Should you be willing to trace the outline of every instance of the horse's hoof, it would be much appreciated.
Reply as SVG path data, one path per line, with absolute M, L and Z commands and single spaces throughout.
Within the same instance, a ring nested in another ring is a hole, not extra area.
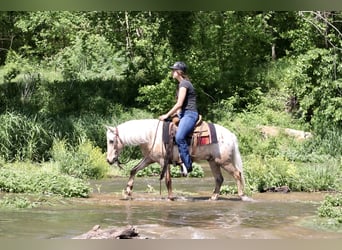
M 131 200 L 132 198 L 132 193 L 128 192 L 124 190 L 123 189 L 122 195 L 124 200 Z
M 167 200 L 170 201 L 175 201 L 176 198 L 174 197 L 168 197 Z
M 240 197 L 242 201 L 252 202 L 255 201 L 255 200 L 245 195 L 244 195 Z
M 213 194 L 209 200 L 212 201 L 217 201 L 218 200 L 218 196 L 216 193 L 214 196 Z

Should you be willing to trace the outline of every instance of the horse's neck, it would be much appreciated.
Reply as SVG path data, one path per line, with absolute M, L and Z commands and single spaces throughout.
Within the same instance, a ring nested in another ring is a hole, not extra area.
M 128 145 L 140 145 L 146 143 L 148 143 L 151 139 L 151 132 L 156 131 L 157 129 L 158 120 L 148 119 L 146 120 L 132 120 L 124 123 L 118 126 L 119 136 L 123 144 Z

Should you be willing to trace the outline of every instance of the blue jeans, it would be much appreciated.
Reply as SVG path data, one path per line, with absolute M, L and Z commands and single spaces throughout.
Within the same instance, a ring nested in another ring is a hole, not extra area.
M 176 142 L 179 150 L 180 157 L 182 161 L 185 165 L 188 170 L 192 168 L 192 162 L 191 157 L 189 153 L 188 147 L 186 139 L 188 135 L 192 132 L 198 119 L 198 113 L 193 111 L 184 111 L 186 112 L 180 114 L 180 120 L 177 131 L 175 137 Z

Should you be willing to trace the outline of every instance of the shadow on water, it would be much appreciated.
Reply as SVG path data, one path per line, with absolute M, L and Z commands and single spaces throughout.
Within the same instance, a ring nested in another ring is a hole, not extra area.
M 173 179 L 174 192 L 177 197 L 175 201 L 167 201 L 166 189 L 162 181 L 162 194 L 159 194 L 159 184 L 158 177 L 152 178 L 137 178 L 135 184 L 132 200 L 123 200 L 121 193 L 127 182 L 127 178 L 115 178 L 92 183 L 95 192 L 88 199 L 68 199 L 60 205 L 39 208 L 20 210 L 7 210 L 1 211 L 0 226 L 0 238 L 30 238 L 39 239 L 62 238 L 71 238 L 89 231 L 93 226 L 99 224 L 103 228 L 117 226 L 133 225 L 142 236 L 154 239 L 255 239 L 342 238 L 342 233 L 325 231 L 306 226 L 306 222 L 315 218 L 317 209 L 325 194 L 321 193 L 266 193 L 253 195 L 254 202 L 242 202 L 235 196 L 221 196 L 218 201 L 209 201 L 213 184 L 213 178 L 203 178 L 199 179 L 185 178 Z

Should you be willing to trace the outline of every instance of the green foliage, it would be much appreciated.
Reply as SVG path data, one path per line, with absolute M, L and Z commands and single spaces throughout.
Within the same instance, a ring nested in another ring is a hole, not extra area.
M 18 15 L 19 17 L 15 23 L 15 25 L 21 33 L 25 34 L 25 38 L 28 40 L 24 52 L 36 56 L 46 57 L 48 58 L 57 53 L 61 49 L 67 47 L 77 34 L 77 32 L 81 27 L 86 28 L 88 23 L 84 13 L 80 12 L 58 11 L 36 11 L 32 12 L 27 12 L 23 15 Z
M 190 55 L 187 59 L 192 67 L 194 73 L 191 74 L 195 86 L 198 90 L 201 102 L 199 104 L 201 110 L 207 110 L 208 103 L 219 101 L 233 96 L 237 97 L 234 103 L 234 108 L 240 110 L 246 107 L 250 103 L 257 102 L 258 98 L 258 94 L 260 90 L 264 91 L 268 88 L 259 80 L 263 65 L 269 61 L 266 51 L 270 50 L 270 43 L 271 37 L 269 32 L 265 32 L 267 29 L 263 14 L 247 12 L 237 12 L 228 11 L 224 12 L 202 12 L 198 14 L 194 27 L 193 46 Z M 241 46 L 242 40 L 244 45 Z
M 220 191 L 220 195 L 233 195 L 238 193 L 237 190 L 236 184 L 235 186 L 223 185 L 222 184 Z
M 64 197 L 88 197 L 91 188 L 81 180 L 60 173 L 53 167 L 47 167 L 41 168 L 28 163 L 15 163 L 17 164 L 6 166 L 2 166 L 0 173 L 0 192 L 21 193 L 32 193 L 49 194 L 60 195 Z
M 159 164 L 158 163 L 154 163 L 147 167 L 137 173 L 137 177 L 146 177 L 155 176 L 159 176 L 161 172 L 161 168 Z
M 293 191 L 301 191 L 310 192 L 328 190 L 340 190 L 341 186 L 340 181 L 342 177 L 341 172 L 341 164 L 335 161 L 321 162 L 312 163 L 311 165 L 292 162 L 282 157 L 277 157 L 262 159 L 260 157 L 251 155 L 252 156 L 245 157 L 245 176 L 250 190 L 261 192 L 270 187 L 288 186 Z
M 319 216 L 324 218 L 328 218 L 333 219 L 333 223 L 336 224 L 342 224 L 342 196 L 341 194 L 338 194 L 334 195 L 327 195 L 324 200 L 321 204 L 317 211 Z
M 9 209 L 18 208 L 31 208 L 35 207 L 35 204 L 33 203 L 27 198 L 26 197 L 14 196 L 4 195 L 0 201 L 0 207 L 11 208 Z
M 79 81 L 85 81 L 101 79 L 102 81 L 113 80 L 117 80 L 121 78 L 123 73 L 127 66 L 120 54 L 120 52 L 116 52 L 110 43 L 103 37 L 97 34 L 81 34 L 80 36 L 75 38 L 75 40 L 70 47 L 67 47 L 56 55 L 56 66 L 60 67 L 65 80 L 72 81 L 78 80 Z
M 137 101 L 147 104 L 147 109 L 156 114 L 160 114 L 167 111 L 174 105 L 176 101 L 175 96 L 176 87 L 176 83 L 171 81 L 168 77 L 160 83 L 155 85 L 146 85 L 140 88 L 139 91 L 140 95 L 137 99 Z
M 266 125 L 275 126 L 281 128 L 285 128 L 289 126 L 296 129 L 302 129 L 301 124 L 295 120 L 289 114 L 280 111 L 283 104 L 281 95 L 279 92 L 277 97 L 271 93 L 263 98 L 261 103 L 254 107 L 250 107 L 250 111 L 236 114 L 236 113 L 227 114 L 227 116 L 220 121 L 220 124 L 229 129 L 236 134 L 239 140 L 239 144 L 240 150 L 243 155 L 255 154 L 264 157 L 272 157 L 284 154 L 285 145 L 289 145 L 294 146 L 301 143 L 280 133 L 278 137 L 264 138 L 260 130 L 260 126 Z M 217 111 L 221 113 L 222 107 Z
M 308 50 L 306 53 L 295 58 L 290 61 L 291 65 L 287 69 L 288 74 L 284 80 L 289 89 L 289 95 L 297 96 L 300 108 L 296 113 L 306 122 L 311 122 L 314 129 L 319 133 L 326 129 L 330 129 L 334 127 L 341 127 L 341 109 L 342 105 L 341 90 L 341 82 L 342 72 L 340 67 L 337 67 L 336 62 L 338 59 L 335 53 L 326 49 L 317 49 Z
M 194 162 L 192 165 L 193 169 L 192 171 L 188 176 L 192 178 L 202 178 L 204 177 L 204 173 L 203 169 L 199 164 Z M 172 164 L 171 169 L 171 176 L 174 177 L 181 177 L 182 175 L 181 176 L 180 166 L 173 166 Z
M 53 160 L 58 166 L 58 167 L 62 173 L 67 174 L 76 178 L 87 179 L 99 179 L 104 177 L 108 171 L 108 166 L 105 155 L 102 153 L 100 148 L 93 146 L 91 142 L 87 141 L 81 142 L 76 149 L 71 148 L 65 141 L 55 141 L 53 145 L 51 154 Z
M 19 160 L 26 160 L 39 161 L 47 158 L 48 156 L 47 152 L 51 144 L 52 139 L 49 133 L 49 124 L 39 121 L 38 117 L 36 116 L 31 117 L 14 113 L 5 113 L 0 116 L 1 121 L 0 126 L 0 151 L 2 158 L 8 161 Z
M 287 161 L 280 157 L 276 158 L 272 158 L 263 160 L 261 158 L 254 156 L 250 156 L 245 160 L 244 169 L 245 177 L 250 190 L 262 192 L 267 188 L 271 187 L 288 186 L 293 182 L 289 179 L 297 176 L 297 171 L 293 164 Z

